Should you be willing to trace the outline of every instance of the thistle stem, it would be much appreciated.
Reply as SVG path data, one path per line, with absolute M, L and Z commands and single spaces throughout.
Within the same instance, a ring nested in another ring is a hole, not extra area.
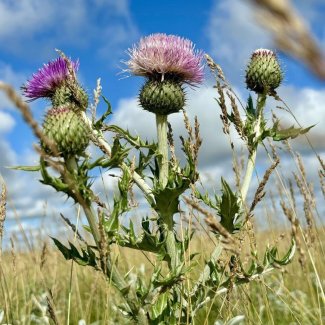
M 167 129 L 168 131 L 167 115 L 162 115 L 156 114 L 157 137 L 158 141 L 158 152 L 160 156 L 158 160 L 159 168 L 159 183 L 162 188 L 165 188 L 168 182 L 169 170 L 168 148 Z M 161 224 L 167 252 L 170 257 L 170 269 L 175 270 L 179 263 L 179 258 L 176 245 L 176 240 L 174 232 L 173 221 L 173 216 L 167 213 L 161 212 L 160 216 L 162 223 Z
M 93 128 L 93 125 L 91 121 L 83 111 L 81 115 L 81 116 L 90 129 L 92 141 L 94 142 L 94 144 L 98 146 L 102 151 L 103 152 L 109 156 L 111 156 L 111 148 L 102 135 L 101 132 Z M 154 197 L 152 193 L 152 189 L 150 187 L 140 175 L 134 171 L 133 174 L 133 179 L 142 192 L 143 192 L 150 203 L 152 205 L 155 201 Z M 126 164 L 122 163 L 121 168 L 128 168 Z
M 162 115 L 156 114 L 157 137 L 158 139 L 158 151 L 161 156 L 158 160 L 159 162 L 159 182 L 162 187 L 166 187 L 168 180 L 168 171 L 169 167 L 168 165 L 169 161 L 168 156 L 168 147 L 167 132 L 168 128 L 167 119 L 167 115 Z
M 254 125 L 254 142 L 252 147 L 250 148 L 246 170 L 243 182 L 240 190 L 241 196 L 241 200 L 242 204 L 244 206 L 248 191 L 251 181 L 255 165 L 258 145 L 258 138 L 261 134 L 261 125 L 266 98 L 266 94 L 259 94 L 257 99 L 256 118 Z M 200 286 L 204 286 L 210 275 L 210 267 L 207 263 L 204 269 L 199 278 L 197 283 L 192 291 L 192 295 L 194 294 L 196 289 Z M 219 256 L 222 249 L 221 245 L 217 245 L 212 253 L 210 261 L 215 261 Z
M 85 201 L 79 192 L 75 197 L 75 199 L 82 207 L 86 217 L 93 237 L 97 247 L 100 249 L 101 236 L 99 230 L 97 219 L 96 215 L 92 206 Z M 114 286 L 122 293 L 129 286 L 122 275 L 118 271 L 112 264 L 111 260 L 109 257 L 106 262 L 107 268 L 107 273 L 110 277 Z M 65 159 L 67 170 L 72 174 L 78 173 L 78 165 L 75 156 L 70 156 Z M 135 299 L 135 293 L 133 298 L 131 293 L 125 297 L 125 298 L 131 310 L 133 311 L 137 310 Z M 142 309 L 140 307 L 139 313 Z M 75 193 L 77 190 L 75 188 Z
M 256 118 L 254 125 L 254 141 L 253 145 L 249 149 L 249 153 L 248 160 L 244 177 L 242 185 L 240 190 L 242 203 L 244 205 L 245 203 L 252 177 L 255 166 L 256 159 L 258 146 L 258 139 L 261 134 L 261 125 L 263 114 L 263 110 L 265 105 L 266 95 L 264 94 L 259 94 L 257 99 Z

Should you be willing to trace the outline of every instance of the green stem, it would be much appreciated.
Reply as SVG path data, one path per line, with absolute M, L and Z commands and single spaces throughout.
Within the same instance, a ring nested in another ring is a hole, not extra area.
M 265 105 L 266 95 L 264 94 L 259 94 L 257 99 L 256 118 L 254 125 L 254 140 L 253 145 L 249 148 L 250 152 L 248 158 L 245 175 L 243 181 L 240 191 L 241 195 L 242 204 L 244 205 L 245 203 L 252 177 L 255 166 L 256 159 L 258 146 L 258 139 L 261 134 L 261 125 L 263 114 L 263 110 Z
M 159 182 L 162 187 L 166 187 L 168 180 L 169 159 L 168 158 L 168 150 L 167 129 L 168 131 L 167 115 L 162 115 L 156 114 L 157 137 L 158 139 L 158 151 L 161 156 L 159 159 Z
M 170 269 L 175 270 L 179 264 L 179 256 L 176 244 L 176 240 L 174 231 L 173 226 L 173 216 L 165 216 L 165 218 L 162 214 L 161 216 L 163 220 L 163 225 L 164 229 L 163 230 L 165 239 L 165 243 L 167 252 L 170 257 Z
M 162 188 L 165 188 L 168 182 L 169 170 L 168 146 L 167 131 L 168 130 L 167 115 L 162 115 L 156 114 L 157 137 L 158 141 L 158 152 L 160 156 L 158 160 L 159 168 L 159 183 Z M 166 213 L 160 213 L 160 217 L 162 222 L 161 226 L 165 240 L 167 252 L 171 259 L 170 264 L 170 269 L 175 270 L 179 263 L 179 257 L 176 244 L 176 240 L 174 232 L 173 215 Z
M 87 204 L 86 200 L 80 199 L 78 201 L 78 197 L 83 198 L 79 192 L 74 199 L 81 205 L 83 209 L 89 225 L 91 232 L 95 242 L 98 249 L 100 249 L 100 245 L 101 237 L 99 230 L 96 214 L 90 204 Z M 122 293 L 126 291 L 129 285 L 124 278 L 113 265 L 109 257 L 106 262 L 107 264 L 107 275 L 111 278 L 113 285 Z M 124 296 L 126 301 L 130 308 L 133 312 L 138 310 L 139 317 L 143 318 L 143 312 L 142 308 L 138 309 L 136 304 L 136 297 L 135 293 L 131 293 Z M 68 171 L 73 174 L 78 172 L 78 165 L 75 157 L 69 157 L 65 160 Z
M 89 127 L 91 132 L 91 136 L 93 143 L 99 147 L 102 151 L 110 157 L 111 155 L 111 148 L 104 138 L 101 132 L 93 128 L 93 124 L 89 118 L 88 118 L 84 112 L 80 113 L 84 121 Z M 142 192 L 143 192 L 150 203 L 150 204 L 154 204 L 155 200 L 154 199 L 154 195 L 152 194 L 152 190 L 150 187 L 141 176 L 134 171 L 133 172 L 133 179 Z M 128 168 L 128 166 L 124 163 L 122 163 L 121 168 Z
M 266 98 L 266 94 L 259 94 L 257 99 L 256 118 L 254 125 L 254 141 L 249 153 L 248 160 L 243 182 L 240 190 L 241 196 L 241 200 L 242 204 L 244 206 L 250 184 L 255 166 L 258 144 L 258 139 L 261 134 L 261 125 Z M 210 275 L 210 267 L 207 263 L 204 269 L 200 276 L 198 281 L 194 287 L 194 290 L 191 291 L 193 296 L 199 286 L 204 286 Z M 212 253 L 210 260 L 215 261 L 219 256 L 221 252 L 222 248 L 220 245 L 217 245 Z

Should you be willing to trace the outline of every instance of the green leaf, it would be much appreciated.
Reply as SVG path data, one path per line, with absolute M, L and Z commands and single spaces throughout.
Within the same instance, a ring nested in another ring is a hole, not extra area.
M 154 320 L 158 318 L 163 313 L 166 308 L 168 304 L 168 291 L 159 296 L 156 302 L 152 307 L 150 313 L 150 319 Z
M 148 141 L 144 141 L 138 136 L 132 136 L 129 132 L 128 130 L 124 130 L 118 126 L 114 125 L 108 125 L 105 130 L 115 132 L 119 137 L 124 139 L 137 149 L 142 148 L 147 148 L 156 151 L 157 149 L 157 144 L 153 143 L 149 143 Z
M 280 141 L 285 140 L 290 138 L 293 139 L 300 135 L 307 133 L 310 129 L 314 127 L 315 125 L 310 126 L 306 128 L 296 128 L 293 126 L 289 127 L 291 128 L 283 129 L 279 130 L 278 126 L 279 122 L 275 122 L 273 128 L 272 128 L 270 133 L 273 138 L 274 141 Z
M 296 244 L 294 239 L 292 239 L 290 248 L 289 249 L 285 255 L 281 258 L 277 258 L 277 248 L 275 247 L 272 248 L 266 252 L 266 257 L 268 262 L 272 265 L 279 265 L 284 266 L 288 264 L 292 261 L 296 248 Z
M 238 223 L 238 219 L 240 215 L 240 208 L 239 201 L 237 197 L 233 192 L 225 180 L 221 177 L 222 189 L 222 195 L 218 205 L 218 213 L 221 219 L 220 222 L 221 224 L 228 232 L 233 233 L 240 229 L 240 223 Z
M 256 111 L 254 107 L 253 100 L 251 95 L 249 95 L 247 102 L 246 109 L 246 113 L 251 116 L 256 116 Z
M 8 166 L 7 168 L 14 170 L 20 170 L 27 171 L 31 172 L 40 171 L 41 167 L 42 166 L 39 165 L 35 166 Z
M 178 186 L 171 188 L 172 187 L 167 187 L 163 189 L 155 189 L 153 192 L 155 199 L 156 202 L 154 208 L 156 211 L 162 215 L 173 215 L 179 211 L 178 207 L 179 203 L 179 198 L 182 193 L 187 189 L 190 183 L 189 179 L 184 179 L 182 183 L 177 184 Z
M 126 146 L 122 146 L 120 142 L 117 138 L 115 138 L 113 144 L 111 153 L 111 157 L 110 159 L 105 165 L 106 169 L 108 167 L 110 168 L 119 167 L 124 160 L 127 156 L 130 149 L 125 147 Z
M 218 210 L 218 202 L 219 198 L 215 195 L 214 199 L 216 199 L 213 202 L 211 198 L 210 197 L 208 192 L 207 192 L 204 194 L 200 193 L 198 189 L 195 188 L 194 194 L 196 198 L 203 201 L 204 203 L 210 207 L 215 210 Z
M 97 129 L 101 129 L 105 120 L 108 116 L 112 114 L 112 108 L 110 103 L 106 97 L 104 96 L 102 96 L 103 99 L 107 105 L 107 108 L 104 114 L 95 122 L 94 127 Z
M 87 266 L 88 265 L 94 267 L 98 266 L 97 265 L 96 255 L 95 254 L 90 247 L 90 246 L 87 245 L 86 249 L 81 248 L 81 254 L 78 250 L 73 244 L 69 242 L 69 244 L 70 248 L 67 247 L 63 245 L 60 241 L 55 238 L 51 237 L 54 242 L 56 246 L 60 251 L 62 253 L 66 260 L 70 260 L 71 259 L 83 266 Z

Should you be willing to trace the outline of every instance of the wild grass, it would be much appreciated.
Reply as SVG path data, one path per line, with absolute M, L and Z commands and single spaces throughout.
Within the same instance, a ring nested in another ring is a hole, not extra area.
M 16 251 L 15 247 L 10 251 L 3 252 L 1 266 L 0 309 L 8 311 L 3 316 L 2 323 L 17 324 L 76 324 L 83 319 L 86 324 L 128 324 L 117 307 L 124 302 L 119 295 L 101 273 L 64 259 L 60 253 L 53 249 L 48 243 L 44 243 L 43 248 L 32 252 Z M 322 324 L 324 320 L 324 303 L 321 299 L 320 289 L 317 281 L 314 267 L 308 258 L 303 267 L 297 255 L 293 262 L 279 272 L 272 272 L 250 283 L 237 287 L 233 287 L 226 293 L 217 296 L 200 311 L 197 324 L 212 324 L 217 319 L 225 321 L 239 315 L 245 315 L 245 324 Z M 131 272 L 138 273 L 145 278 L 152 266 L 149 260 L 154 260 L 149 254 L 145 255 L 135 250 L 125 248 L 116 250 L 115 254 L 118 266 Z M 282 232 L 278 230 L 267 230 L 257 234 L 257 247 L 264 247 L 277 241 L 281 243 L 280 249 L 285 251 L 290 243 L 288 231 Z M 203 232 L 194 239 L 190 250 L 203 253 L 196 262 L 203 264 L 213 247 L 212 241 Z M 324 237 L 321 242 L 316 241 L 310 249 L 318 274 L 324 285 L 325 274 L 324 255 L 321 247 L 324 243 Z M 191 279 L 184 279 L 184 284 Z M 318 229 L 321 233 L 325 229 Z M 190 274 L 194 278 L 198 275 Z

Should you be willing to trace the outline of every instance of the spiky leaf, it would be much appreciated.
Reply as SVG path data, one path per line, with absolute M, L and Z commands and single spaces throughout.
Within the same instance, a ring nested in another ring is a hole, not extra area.
M 240 223 L 238 223 L 238 219 L 240 214 L 240 208 L 239 201 L 236 195 L 232 191 L 230 187 L 226 181 L 221 177 L 222 189 L 222 195 L 219 200 L 218 209 L 218 213 L 221 219 L 220 221 L 221 225 L 231 233 L 234 233 L 235 231 L 240 229 Z

